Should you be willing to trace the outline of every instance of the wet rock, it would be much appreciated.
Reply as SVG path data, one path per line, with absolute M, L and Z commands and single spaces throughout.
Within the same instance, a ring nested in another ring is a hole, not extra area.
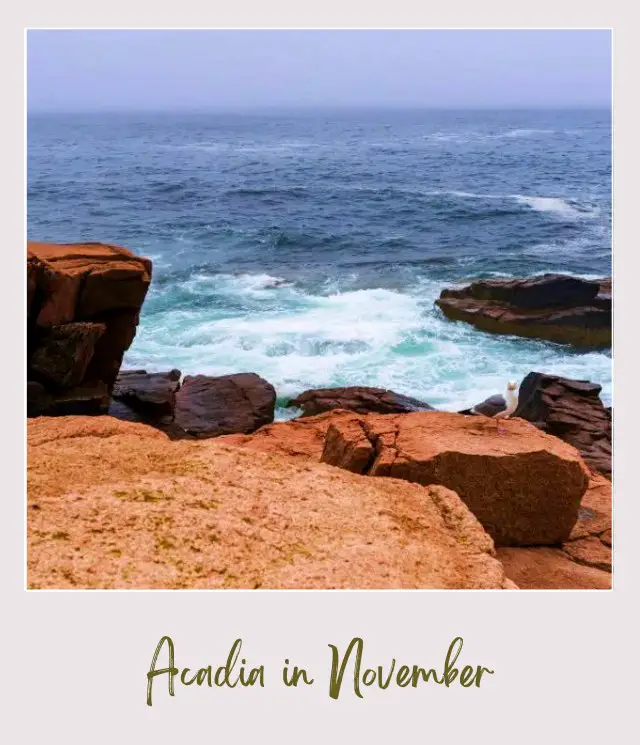
M 433 410 L 431 406 L 425 402 L 384 389 L 372 387 L 358 386 L 354 387 L 341 387 L 322 389 L 314 389 L 306 391 L 288 402 L 288 406 L 302 409 L 302 416 L 311 416 L 335 409 L 342 409 L 363 414 L 370 413 L 379 413 L 386 414 L 418 411 Z
M 528 420 L 540 429 L 569 443 L 578 449 L 589 467 L 606 475 L 611 476 L 611 439 L 612 435 L 611 410 L 605 408 L 599 396 L 602 387 L 588 381 L 580 381 L 533 372 L 525 377 L 521 384 L 519 392 L 519 404 L 515 416 Z
M 457 290 L 444 290 L 440 297 L 449 298 L 473 297 L 478 300 L 494 301 L 507 304 L 517 308 L 528 310 L 556 307 L 573 307 L 589 304 L 600 291 L 600 282 L 581 279 L 576 277 L 557 274 L 546 274 L 542 276 L 524 279 L 498 279 L 473 282 L 469 287 Z
M 542 339 L 579 346 L 599 348 L 611 347 L 611 305 L 610 280 L 591 281 L 557 274 L 548 274 L 540 277 L 512 280 L 489 280 L 473 282 L 469 286 L 443 290 L 436 304 L 448 318 L 467 322 L 484 331 Z
M 145 421 L 145 417 L 122 401 L 112 398 L 109 403 L 108 411 L 108 415 L 113 417 L 119 420 L 140 423 L 150 423 Z M 154 421 L 153 424 L 161 424 L 161 422 Z
M 242 373 L 238 374 L 216 377 L 201 375 L 185 377 L 176 397 L 175 413 L 174 420 L 176 425 L 189 435 L 200 438 L 214 437 L 229 434 L 248 434 L 273 421 L 275 408 L 276 392 L 272 385 L 254 373 Z
M 179 370 L 174 369 L 168 372 L 150 373 L 145 370 L 133 370 L 121 371 L 116 380 L 112 393 L 113 398 L 124 403 L 131 409 L 139 413 L 144 417 L 159 418 L 167 417 L 173 420 L 176 394 L 179 389 L 181 374 Z

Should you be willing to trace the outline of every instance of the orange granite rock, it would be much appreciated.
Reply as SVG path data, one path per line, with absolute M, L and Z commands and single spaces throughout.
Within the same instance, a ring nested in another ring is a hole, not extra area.
M 578 520 L 569 537 L 560 547 L 548 548 L 499 548 L 497 554 L 504 565 L 507 575 L 522 589 L 610 589 L 612 585 L 612 554 L 611 550 L 612 498 L 611 482 L 599 473 L 591 476 L 588 488 L 582 500 Z
M 151 280 L 151 262 L 123 248 L 101 244 L 56 244 L 29 242 L 27 248 L 27 376 L 28 385 L 27 411 L 30 416 L 42 414 L 88 413 L 104 411 L 108 405 L 108 397 L 120 367 L 124 353 L 133 341 L 141 307 Z
M 156 429 L 107 417 L 40 418 L 28 421 L 28 587 L 33 588 L 470 588 L 512 588 L 489 537 L 456 494 L 442 486 L 426 487 L 393 479 L 374 479 L 341 471 L 330 466 L 229 445 L 228 440 L 172 441 Z
M 576 563 L 562 549 L 546 547 L 525 548 L 521 547 L 503 547 L 497 549 L 497 556 L 504 566 L 507 576 L 516 583 L 520 589 L 611 589 L 611 573 Z
M 105 311 L 120 309 L 140 309 L 151 279 L 151 261 L 120 247 L 98 243 L 58 244 L 43 243 L 29 241 L 27 247 L 29 263 L 39 265 L 41 272 L 35 271 L 35 294 L 39 291 L 43 294 L 41 307 L 37 315 L 37 325 L 47 326 L 65 323 L 75 320 L 92 320 Z
M 498 422 L 483 416 L 471 417 L 445 412 L 421 412 L 401 415 L 369 415 L 360 418 L 361 427 L 354 426 L 354 418 L 332 424 L 327 433 L 322 461 L 350 470 L 358 470 L 353 458 L 367 465 L 360 472 L 373 476 L 389 476 L 423 484 L 440 484 L 456 491 L 499 545 L 555 545 L 567 539 L 576 522 L 581 499 L 588 485 L 589 473 L 576 449 L 519 418 Z M 369 453 L 362 438 L 363 430 L 370 444 Z
M 325 445 L 325 437 L 330 424 L 343 420 L 347 420 L 353 417 L 352 413 L 339 410 L 334 410 L 319 415 L 269 424 L 262 427 L 252 434 L 248 435 L 228 435 L 217 438 L 219 442 L 241 446 L 248 449 L 267 453 L 280 454 L 302 460 L 309 460 L 319 462 Z

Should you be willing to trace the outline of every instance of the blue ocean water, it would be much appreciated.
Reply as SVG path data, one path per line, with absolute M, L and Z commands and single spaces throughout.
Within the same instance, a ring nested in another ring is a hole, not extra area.
M 136 337 L 124 365 L 157 370 L 178 367 L 186 374 L 254 371 L 275 384 L 280 401 L 313 386 L 378 385 L 426 400 L 438 408 L 457 410 L 503 389 L 506 379 L 520 379 L 532 369 L 602 383 L 604 400 L 611 402 L 611 353 L 585 352 L 546 342 L 489 335 L 444 318 L 432 303 L 445 286 L 482 277 L 522 276 L 555 271 L 597 278 L 611 273 L 611 119 L 609 111 L 324 111 L 235 114 L 144 114 L 30 115 L 28 119 L 28 238 L 63 242 L 96 241 L 117 243 L 154 259 L 154 276 Z

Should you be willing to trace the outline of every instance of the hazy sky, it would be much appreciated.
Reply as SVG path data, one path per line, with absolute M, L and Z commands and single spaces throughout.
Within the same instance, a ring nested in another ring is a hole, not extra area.
M 611 37 L 609 31 L 428 30 L 424 31 L 195 31 L 28 31 L 28 110 L 83 111 L 102 109 L 229 109 L 250 107 L 312 105 L 474 107 L 609 106 L 611 94 Z

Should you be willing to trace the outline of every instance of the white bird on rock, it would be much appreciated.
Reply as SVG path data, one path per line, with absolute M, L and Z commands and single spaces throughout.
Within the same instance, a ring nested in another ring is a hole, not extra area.
M 514 414 L 518 406 L 518 394 L 517 389 L 518 387 L 516 381 L 509 381 L 507 385 L 505 400 L 505 408 L 501 411 L 500 411 L 493 415 L 497 419 L 508 419 Z
M 518 386 L 516 381 L 509 381 L 507 387 L 505 396 L 499 395 L 492 396 L 468 410 L 472 414 L 479 414 L 497 419 L 499 428 L 499 420 L 510 418 L 515 412 L 518 406 Z
M 518 406 L 518 398 L 517 383 L 514 381 L 509 381 L 507 385 L 505 399 L 506 407 L 501 411 L 497 412 L 494 417 L 497 421 L 498 419 L 496 428 L 500 432 L 500 420 L 510 418 L 515 412 Z

